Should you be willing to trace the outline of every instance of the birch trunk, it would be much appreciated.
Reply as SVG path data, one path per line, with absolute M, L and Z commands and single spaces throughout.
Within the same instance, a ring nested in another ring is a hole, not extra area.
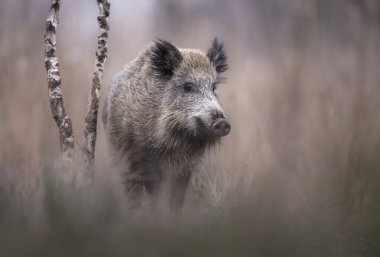
M 97 124 L 99 101 L 101 85 L 105 63 L 107 56 L 107 43 L 109 27 L 109 17 L 110 3 L 106 0 L 97 0 L 99 11 L 99 16 L 97 17 L 100 29 L 98 38 L 96 56 L 92 81 L 88 102 L 88 108 L 85 121 L 84 137 L 83 142 L 82 154 L 83 168 L 78 178 L 80 184 L 88 184 L 92 183 L 94 175 L 94 159 L 97 131 Z
M 60 143 L 60 147 L 62 154 L 62 160 L 64 165 L 69 167 L 73 164 L 74 142 L 72 123 L 66 112 L 64 107 L 61 89 L 61 78 L 59 70 L 59 65 L 56 48 L 56 31 L 58 23 L 59 12 L 60 4 L 60 0 L 53 0 L 49 12 L 46 22 L 44 41 L 46 46 L 45 51 L 45 65 L 47 73 L 48 85 L 48 91 L 51 110 L 55 121 L 59 129 Z

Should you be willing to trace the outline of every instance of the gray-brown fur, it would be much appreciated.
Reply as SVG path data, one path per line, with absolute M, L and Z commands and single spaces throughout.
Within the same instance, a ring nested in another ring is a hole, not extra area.
M 206 150 L 217 143 L 221 136 L 228 134 L 230 128 L 223 111 L 214 92 L 215 88 L 222 80 L 221 74 L 227 69 L 226 57 L 222 44 L 215 39 L 207 54 L 198 50 L 188 49 L 180 49 L 166 41 L 158 40 L 145 49 L 137 58 L 129 63 L 118 73 L 114 77 L 107 95 L 103 112 L 103 119 L 111 148 L 118 161 L 127 165 L 125 173 L 126 185 L 128 193 L 139 192 L 144 189 L 153 195 L 161 190 L 163 182 L 168 182 L 170 190 L 171 203 L 174 208 L 183 204 L 186 189 L 192 173 L 196 171 Z

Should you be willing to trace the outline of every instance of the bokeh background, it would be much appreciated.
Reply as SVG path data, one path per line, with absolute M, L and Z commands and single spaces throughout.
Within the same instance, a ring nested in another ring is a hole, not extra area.
M 317 0 L 207 0 L 111 0 L 110 30 L 108 45 L 108 56 L 101 93 L 102 101 L 112 76 L 154 39 L 159 38 L 171 41 L 181 47 L 207 50 L 213 38 L 217 37 L 224 42 L 230 65 L 227 82 L 217 90 L 233 129 L 213 154 L 208 155 L 201 172 L 194 178 L 187 204 L 184 223 L 166 222 L 158 226 L 155 219 L 124 220 L 121 200 L 105 188 L 112 187 L 117 179 L 94 192 L 98 201 L 86 201 L 81 192 L 74 193 L 68 188 L 57 190 L 41 185 L 44 174 L 59 172 L 48 167 L 59 155 L 58 131 L 51 115 L 47 93 L 43 37 L 50 0 L 0 0 L 0 180 L 0 224 L 5 232 L 0 232 L 0 246 L 21 257 L 26 253 L 42 256 L 49 253 L 49 248 L 42 250 L 42 242 L 50 242 L 52 252 L 101 256 L 229 256 L 380 256 L 380 2 L 376 0 L 347 0 L 343 1 Z M 96 0 L 62 0 L 58 33 L 58 50 L 65 108 L 73 122 L 77 155 L 82 140 L 88 93 L 90 87 L 98 29 Z M 107 166 L 109 159 L 103 127 L 99 121 L 96 160 L 99 178 L 109 177 L 112 172 Z M 63 192 L 52 198 L 47 197 L 49 190 Z M 89 212 L 99 214 L 89 221 L 84 218 Z M 29 241 L 24 251 L 14 246 Z M 125 231 L 114 230 L 116 224 L 124 224 Z M 28 225 L 42 222 L 44 229 Z M 112 216 L 113 224 L 101 221 Z M 99 236 L 104 233 L 116 241 Z M 90 247 L 77 242 L 92 242 Z M 142 247 L 141 241 L 149 247 Z

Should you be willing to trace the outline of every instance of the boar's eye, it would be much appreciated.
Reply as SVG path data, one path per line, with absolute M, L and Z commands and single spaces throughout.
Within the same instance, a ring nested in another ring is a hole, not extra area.
M 192 83 L 188 82 L 187 82 L 183 85 L 183 89 L 185 93 L 189 93 L 194 92 L 194 85 Z
M 217 93 L 215 92 L 218 87 L 218 82 L 214 82 L 213 84 L 212 82 L 212 89 L 213 93 Z

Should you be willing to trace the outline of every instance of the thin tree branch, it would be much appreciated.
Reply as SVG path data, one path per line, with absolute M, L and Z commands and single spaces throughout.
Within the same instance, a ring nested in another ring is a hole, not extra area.
M 47 73 L 50 105 L 54 119 L 59 129 L 60 139 L 60 145 L 63 163 L 71 165 L 73 161 L 74 145 L 74 138 L 71 120 L 66 113 L 63 103 L 61 88 L 61 78 L 60 76 L 58 59 L 56 51 L 56 31 L 58 23 L 58 19 L 60 4 L 60 0 L 53 0 L 49 12 L 46 22 L 44 41 L 46 45 L 45 54 L 45 65 Z
M 100 93 L 101 84 L 103 76 L 104 67 L 107 56 L 107 43 L 109 27 L 109 17 L 110 3 L 106 0 L 97 0 L 99 11 L 99 16 L 97 17 L 100 29 L 98 39 L 98 47 L 96 53 L 96 57 L 92 81 L 92 84 L 88 101 L 88 110 L 86 115 L 85 124 L 83 145 L 82 154 L 84 168 L 81 177 L 81 183 L 86 183 L 84 184 L 92 183 L 93 179 L 93 172 L 95 147 L 96 143 L 98 110 Z

